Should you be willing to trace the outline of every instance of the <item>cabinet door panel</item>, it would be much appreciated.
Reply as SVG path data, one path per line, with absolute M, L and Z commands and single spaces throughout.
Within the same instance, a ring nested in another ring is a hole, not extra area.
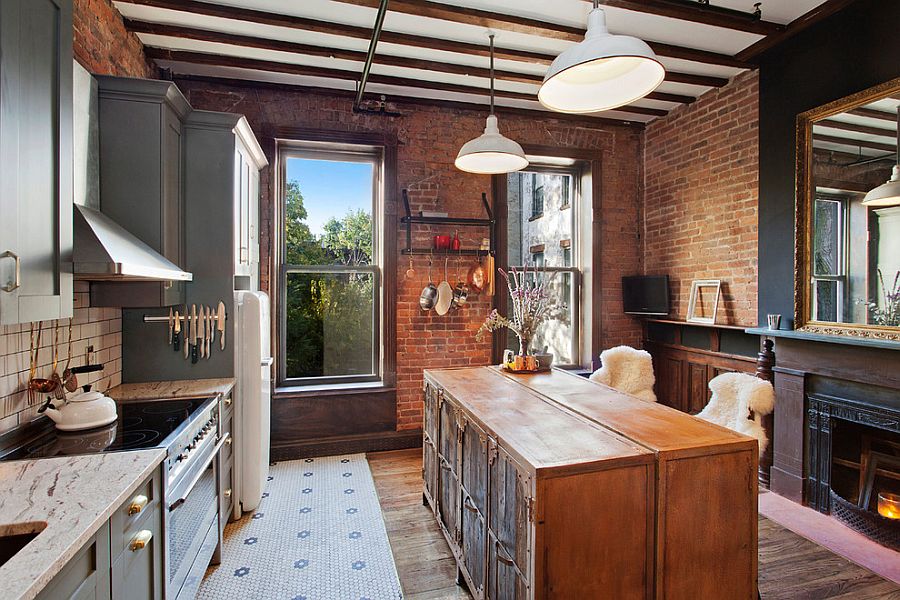
M 116 558 L 112 566 L 112 587 L 113 597 L 117 600 L 160 600 L 162 596 L 162 556 L 160 514 L 158 509 L 141 522 L 140 527 L 129 532 L 125 550 Z M 149 537 L 144 546 L 139 548 L 132 545 L 137 537 L 149 533 Z
M 687 403 L 683 410 L 691 414 L 695 414 L 701 411 L 706 405 L 709 399 L 708 382 L 708 372 L 706 364 L 687 362 L 686 361 L 687 381 Z
M 488 545 L 488 577 L 486 593 L 486 598 L 493 600 L 526 600 L 528 596 L 528 589 L 525 581 L 508 556 L 504 555 L 496 540 L 491 536 Z
M 437 451 L 430 437 L 425 434 L 423 441 L 423 475 L 425 492 L 433 504 L 437 501 L 438 478 L 438 472 L 439 468 L 438 463 Z
M 430 384 L 425 388 L 424 399 L 424 431 L 434 443 L 438 440 L 438 390 Z
M 487 515 L 487 437 L 483 430 L 472 422 L 467 422 L 462 432 L 460 454 L 461 452 L 461 463 L 460 470 L 461 484 L 465 491 L 471 498 L 473 504 L 482 515 Z
M 471 590 L 476 597 L 483 597 L 484 592 L 486 565 L 485 541 L 487 535 L 485 519 L 475 506 L 471 497 L 464 494 L 461 533 L 461 558 L 463 565 L 471 580 L 475 589 Z
M 527 574 L 529 534 L 528 506 L 530 495 L 530 480 L 519 464 L 501 448 L 496 448 L 496 456 L 490 464 L 489 501 L 489 509 L 490 527 L 505 552 L 509 555 L 522 572 Z
M 458 445 L 456 415 L 457 412 L 452 403 L 445 399 L 440 403 L 439 416 L 439 424 L 440 440 L 438 448 L 441 455 L 449 465 L 455 472 L 457 467 L 457 451 Z
M 61 318 L 72 314 L 72 277 L 71 273 L 73 174 L 72 139 L 72 115 L 71 2 L 67 0 L 4 0 L 0 9 L 0 182 L 0 206 L 3 216 L 0 222 L 0 253 L 11 252 L 0 261 L 0 286 L 16 288 L 0 292 L 0 324 L 5 324 Z
M 457 479 L 450 465 L 445 460 L 440 459 L 439 491 L 438 510 L 441 524 L 451 540 L 451 548 L 458 557 L 459 552 L 456 544 L 458 537 L 459 488 Z

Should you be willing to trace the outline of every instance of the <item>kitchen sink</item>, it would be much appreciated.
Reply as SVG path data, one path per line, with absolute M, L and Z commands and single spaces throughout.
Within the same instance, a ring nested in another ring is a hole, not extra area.
M 20 523 L 0 527 L 0 567 L 8 561 L 27 545 L 31 541 L 41 533 L 48 525 L 44 522 L 31 522 L 27 523 Z

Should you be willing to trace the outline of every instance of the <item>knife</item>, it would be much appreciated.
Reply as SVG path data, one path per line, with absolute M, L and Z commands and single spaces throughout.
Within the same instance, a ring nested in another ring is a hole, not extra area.
M 168 344 L 171 345 L 173 344 L 174 330 L 174 315 L 173 310 L 170 306 L 168 316 Z
M 225 307 L 224 302 L 220 301 L 217 307 L 217 328 L 220 334 L 220 350 L 225 350 L 225 322 L 226 318 L 225 311 Z
M 199 317 L 200 321 L 199 326 L 199 348 L 198 355 L 200 359 L 205 357 L 207 330 L 207 321 L 205 307 L 201 305 L 199 311 Z
M 184 308 L 183 317 L 183 336 L 184 358 L 188 359 L 190 355 L 190 315 L 186 304 L 182 307 Z
M 214 318 L 211 307 L 207 306 L 206 311 L 207 315 L 208 331 L 206 353 L 206 357 L 208 361 L 211 354 L 212 343 L 214 338 L 215 333 Z
M 191 360 L 192 364 L 196 364 L 198 361 L 198 339 L 199 337 L 198 324 L 199 326 L 197 309 L 196 305 L 191 305 L 191 330 L 190 334 L 191 338 Z
M 174 324 L 173 347 L 175 352 L 178 352 L 180 350 L 181 326 L 181 316 L 178 310 L 175 310 L 174 315 Z

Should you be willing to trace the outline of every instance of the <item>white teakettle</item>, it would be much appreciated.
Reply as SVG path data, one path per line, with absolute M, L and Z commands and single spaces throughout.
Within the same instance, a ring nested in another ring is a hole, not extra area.
M 56 406 L 48 404 L 44 410 L 45 414 L 55 422 L 56 428 L 65 431 L 83 430 L 108 425 L 117 420 L 117 408 L 114 400 L 97 391 L 91 391 L 89 386 L 84 386 L 84 388 L 73 393 Z

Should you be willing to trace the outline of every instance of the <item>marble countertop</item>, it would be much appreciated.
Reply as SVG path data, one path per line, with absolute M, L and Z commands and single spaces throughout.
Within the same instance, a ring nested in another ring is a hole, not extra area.
M 162 448 L 127 452 L 117 452 L 5 462 L 0 463 L 0 535 L 33 532 L 42 525 L 47 525 L 33 540 L 0 568 L 0 584 L 3 598 L 26 600 L 33 598 L 41 591 L 112 514 L 160 464 L 166 454 Z
M 106 391 L 106 395 L 117 401 L 170 398 L 178 398 L 204 396 L 211 396 L 217 394 L 227 394 L 235 387 L 235 378 L 219 378 L 217 379 L 204 379 L 121 384 Z

